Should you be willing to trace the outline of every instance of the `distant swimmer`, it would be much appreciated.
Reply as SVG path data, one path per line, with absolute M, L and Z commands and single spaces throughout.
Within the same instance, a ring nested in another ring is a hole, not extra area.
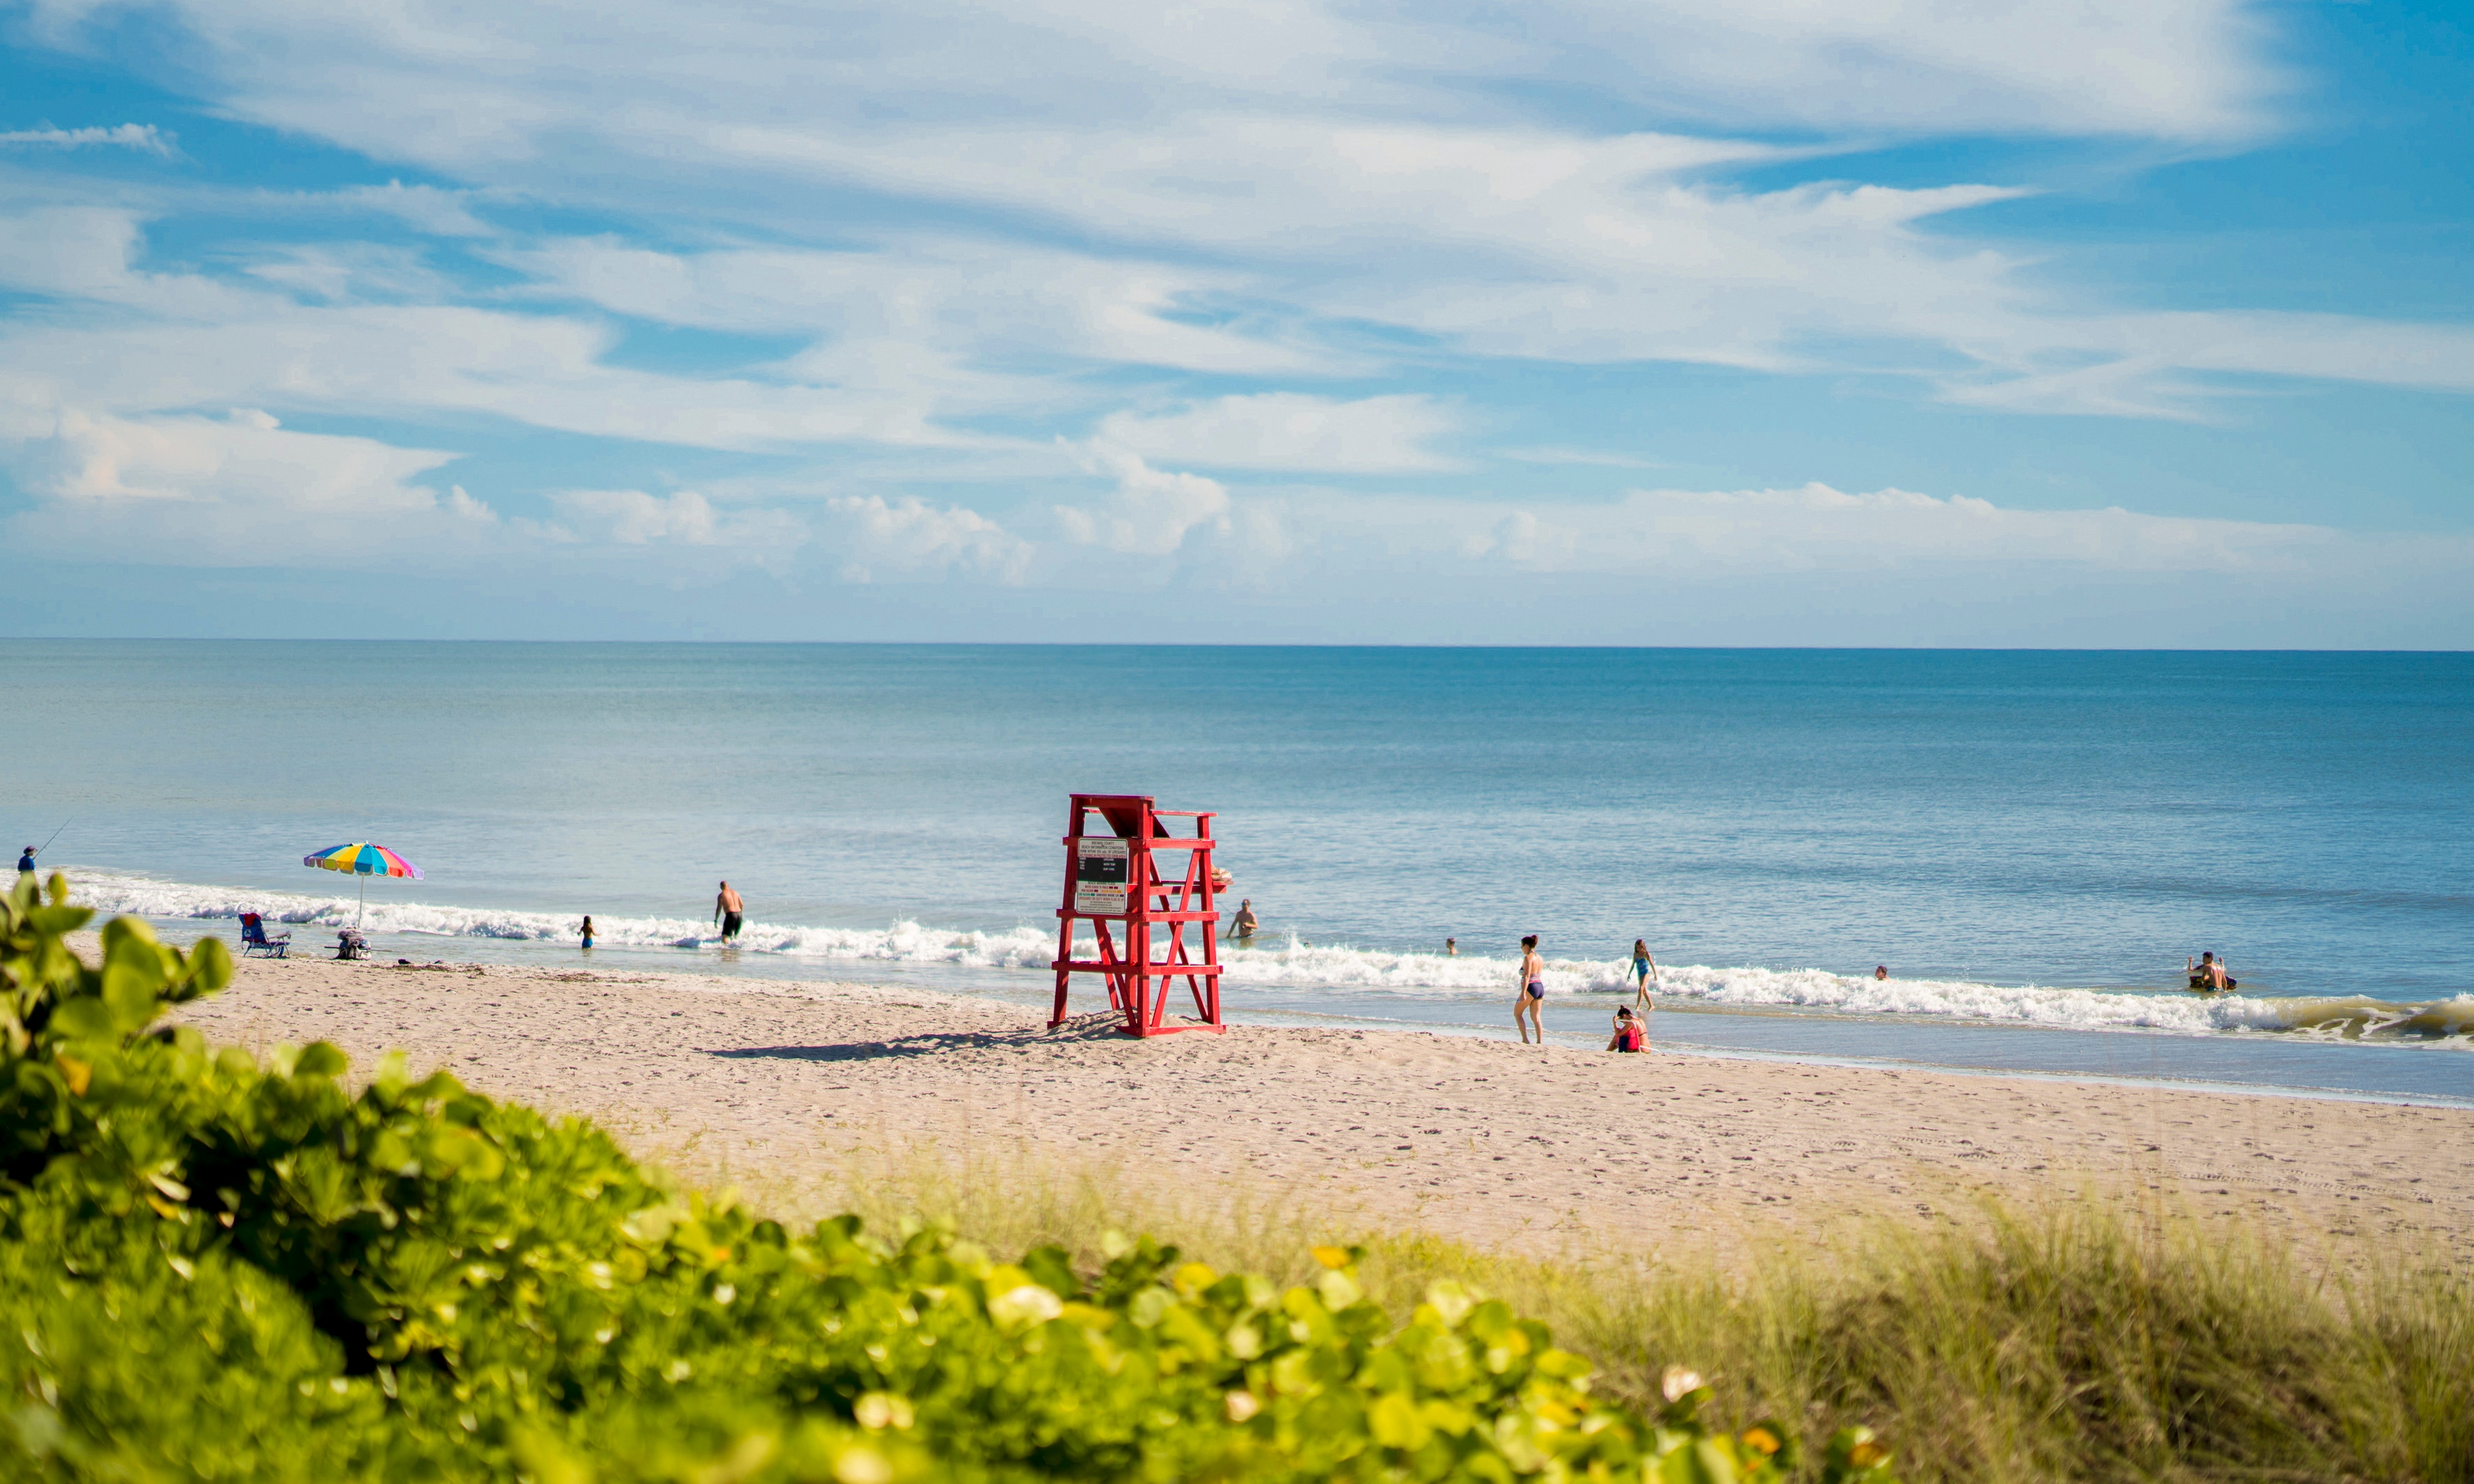
M 2190 989 L 2203 991 L 2229 991 L 2238 987 L 2238 982 L 2229 976 L 2224 961 L 2210 951 L 2201 954 L 2195 964 L 2186 960 Z
M 1642 1023 L 1634 1014 L 1630 1007 L 1619 1007 L 1614 1013 L 1613 1034 L 1607 1048 L 1610 1052 L 1637 1053 L 1646 1050 L 1646 1038 Z
M 1231 937 L 1236 939 L 1247 939 L 1252 937 L 1259 926 L 1259 920 L 1251 907 L 1249 898 L 1242 899 L 1240 909 L 1232 920 Z
M 1877 964 L 1873 977 L 1878 981 L 1885 981 L 1890 977 L 1886 965 Z
M 1652 1008 L 1647 988 L 1657 971 L 1657 966 L 1645 944 L 1645 939 L 1637 938 L 1632 951 L 1631 971 L 1637 982 L 1637 1004 L 1646 1010 Z
M 744 906 L 742 897 L 723 880 L 716 899 L 716 915 L 720 925 L 720 938 L 726 944 L 735 940 L 742 927 Z
M 1538 952 L 1539 937 L 1532 934 L 1521 938 L 1522 956 L 1516 990 L 1515 1019 L 1523 1045 L 1530 1044 L 1530 1028 L 1533 1024 L 1537 1031 L 1537 1043 L 1543 1046 L 1542 1005 L 1544 990 L 1542 961 Z
M 1447 937 L 1445 941 L 1446 956 L 1457 957 L 1457 950 L 1456 937 Z

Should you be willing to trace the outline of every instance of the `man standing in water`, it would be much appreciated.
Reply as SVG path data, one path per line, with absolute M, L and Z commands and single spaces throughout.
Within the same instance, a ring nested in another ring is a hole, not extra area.
M 1233 917 L 1231 927 L 1231 937 L 1237 939 L 1249 939 L 1259 928 L 1259 920 L 1248 899 L 1242 899 L 1239 911 Z
M 726 944 L 733 942 L 740 933 L 742 925 L 744 907 L 742 898 L 725 880 L 720 883 L 716 909 L 716 916 L 720 925 L 721 941 Z

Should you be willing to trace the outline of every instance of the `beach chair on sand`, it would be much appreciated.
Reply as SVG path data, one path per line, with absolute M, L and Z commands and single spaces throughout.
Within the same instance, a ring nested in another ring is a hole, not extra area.
M 279 958 L 287 957 L 291 935 L 287 932 L 270 937 L 266 932 L 261 915 L 256 913 L 245 913 L 240 916 L 243 957 L 257 954 Z

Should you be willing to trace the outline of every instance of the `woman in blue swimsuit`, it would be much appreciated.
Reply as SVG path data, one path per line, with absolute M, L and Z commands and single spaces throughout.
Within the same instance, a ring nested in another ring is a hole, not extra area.
M 1533 1025 L 1537 1032 L 1537 1043 L 1542 1046 L 1544 1042 L 1541 1012 L 1544 991 L 1542 961 L 1537 950 L 1540 939 L 1535 934 L 1521 938 L 1523 953 L 1516 1000 L 1515 1020 L 1524 1045 L 1530 1044 L 1530 1030 Z

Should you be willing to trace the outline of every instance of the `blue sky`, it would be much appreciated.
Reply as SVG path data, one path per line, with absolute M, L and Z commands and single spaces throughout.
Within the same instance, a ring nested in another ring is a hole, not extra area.
M 2474 32 L 2448 7 L 2099 0 L 2074 6 L 1736 0 L 1412 7 L 1290 0 L 1243 8 L 1078 3 L 503 5 L 0 2 L 0 631 L 16 634 L 2465 647 L 2474 642 Z

